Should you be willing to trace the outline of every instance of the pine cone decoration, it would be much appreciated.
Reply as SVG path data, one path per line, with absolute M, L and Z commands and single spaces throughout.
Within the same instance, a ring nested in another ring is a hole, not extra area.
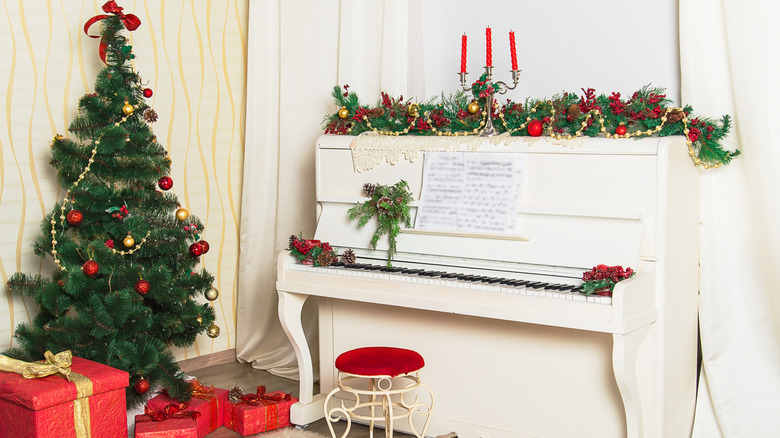
M 323 251 L 317 256 L 316 260 L 319 266 L 327 267 L 328 266 L 332 263 L 335 257 L 332 251 Z
M 368 110 L 368 116 L 371 118 L 375 118 L 383 116 L 385 113 L 385 109 L 381 107 L 377 108 Z
M 289 238 L 289 244 L 288 248 L 294 248 L 294 244 L 298 239 L 296 235 L 292 235 L 292 233 Z
M 156 111 L 151 108 L 148 108 L 143 111 L 143 118 L 149 123 L 153 123 L 157 121 L 158 120 L 158 116 L 156 112 Z
M 356 256 L 352 249 L 347 249 L 341 256 L 341 262 L 345 264 L 354 264 L 356 260 Z
M 388 214 L 390 210 L 389 209 L 388 207 L 392 206 L 393 202 L 390 198 L 385 196 L 385 197 L 380 198 L 377 202 L 377 209 L 380 214 Z
M 683 118 L 684 117 L 684 113 L 681 109 L 677 108 L 676 108 L 669 110 L 666 114 L 667 122 L 672 124 L 680 122 Z
M 570 105 L 567 111 L 567 115 L 572 117 L 574 119 L 579 118 L 581 115 L 581 110 L 578 104 L 574 104 Z
M 228 397 L 230 402 L 233 403 L 237 403 L 241 401 L 241 398 L 244 394 L 243 390 L 239 387 L 238 386 L 234 386 L 229 390 Z
M 377 184 L 367 183 L 363 185 L 363 192 L 365 196 L 370 197 L 368 198 L 373 197 L 374 193 L 377 188 Z

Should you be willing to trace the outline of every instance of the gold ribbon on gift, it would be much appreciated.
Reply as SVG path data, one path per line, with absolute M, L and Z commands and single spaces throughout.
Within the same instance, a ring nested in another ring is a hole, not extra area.
M 74 421 L 76 438 L 91 438 L 90 413 L 88 399 L 93 394 L 93 385 L 88 377 L 71 371 L 72 357 L 71 351 L 67 350 L 54 355 L 49 351 L 44 353 L 45 360 L 38 362 L 26 362 L 0 355 L 0 371 L 17 373 L 28 379 L 41 378 L 59 373 L 75 385 L 77 390 L 77 395 L 74 404 Z

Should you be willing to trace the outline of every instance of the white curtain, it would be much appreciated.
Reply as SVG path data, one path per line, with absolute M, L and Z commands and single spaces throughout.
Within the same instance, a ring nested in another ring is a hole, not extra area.
M 237 318 L 237 359 L 286 377 L 297 378 L 297 366 L 294 353 L 280 325 L 277 314 L 276 273 L 276 256 L 287 247 L 289 235 L 301 233 L 312 237 L 315 227 L 314 166 L 314 148 L 323 115 L 335 111 L 330 94 L 333 86 L 348 84 L 362 96 L 375 98 L 381 89 L 393 94 L 406 92 L 407 70 L 407 1 L 389 1 L 331 0 L 314 2 L 303 0 L 258 0 L 250 2 L 247 80 L 247 110 L 242 208 L 239 286 L 236 308 Z M 316 307 L 311 302 L 304 309 L 304 325 L 315 361 L 317 357 Z
M 730 146 L 739 146 L 743 153 L 728 167 L 702 173 L 702 227 L 700 321 L 703 361 L 693 436 L 699 438 L 780 437 L 780 295 L 777 290 L 780 282 L 780 141 L 774 132 L 779 114 L 777 104 L 780 94 L 780 32 L 777 23 L 780 18 L 780 5 L 774 0 L 680 0 L 681 86 L 682 101 L 692 106 L 699 115 L 733 114 L 735 123 Z

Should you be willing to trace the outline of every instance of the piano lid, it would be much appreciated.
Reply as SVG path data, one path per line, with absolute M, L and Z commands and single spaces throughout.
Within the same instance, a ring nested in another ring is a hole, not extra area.
M 641 258 L 654 259 L 658 256 L 658 228 L 663 225 L 665 214 L 676 208 L 685 208 L 685 200 L 676 198 L 669 185 L 677 173 L 696 172 L 688 158 L 686 145 L 682 137 L 627 139 L 586 138 L 579 147 L 567 147 L 537 139 L 531 144 L 526 137 L 517 137 L 504 144 L 495 144 L 485 140 L 476 151 L 501 154 L 518 154 L 525 157 L 525 181 L 518 207 L 516 234 L 510 235 L 494 235 L 486 233 L 461 233 L 406 230 L 399 235 L 397 260 L 433 260 L 445 264 L 450 260 L 455 264 L 490 267 L 496 265 L 558 266 L 583 270 L 598 264 L 617 264 L 637 268 Z M 367 199 L 361 195 L 364 183 L 394 184 L 403 178 L 408 182 L 415 199 L 419 199 L 423 182 L 424 152 L 413 162 L 401 158 L 393 165 L 385 163 L 362 172 L 355 172 L 350 144 L 356 137 L 325 135 L 318 138 L 316 156 L 316 191 L 318 206 L 316 238 L 340 247 L 351 248 L 360 254 L 382 258 L 387 248 L 386 239 L 381 239 L 376 253 L 367 247 L 375 228 L 375 222 L 370 222 L 362 229 L 347 217 L 347 209 Z M 435 138 L 434 141 L 459 141 L 451 138 Z M 416 202 L 412 204 L 413 220 L 416 213 Z M 430 142 L 432 138 L 426 137 L 418 140 Z M 414 137 L 407 137 L 404 141 L 415 141 Z

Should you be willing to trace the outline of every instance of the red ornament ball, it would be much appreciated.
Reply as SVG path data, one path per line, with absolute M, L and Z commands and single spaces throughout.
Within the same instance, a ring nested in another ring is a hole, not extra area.
M 196 242 L 191 245 L 190 244 L 189 250 L 190 254 L 196 257 L 201 256 L 204 252 L 203 247 L 200 243 Z
M 97 275 L 99 271 L 99 267 L 98 263 L 92 260 L 88 260 L 83 264 L 82 269 L 85 274 L 90 277 L 93 277 Z
M 166 190 L 166 191 L 172 188 L 173 182 L 172 178 L 168 176 L 164 176 L 158 180 L 158 185 L 162 190 Z
M 537 137 L 543 135 L 543 123 L 536 119 L 529 121 L 527 127 L 527 131 L 530 136 Z
M 135 283 L 134 289 L 138 294 L 143 295 L 147 294 L 150 291 L 151 285 L 149 281 L 142 279 Z
M 144 97 L 148 98 L 152 97 L 153 93 L 153 91 L 149 88 L 145 88 L 143 91 L 143 93 Z
M 148 392 L 150 388 L 150 384 L 148 380 L 144 378 L 140 378 L 142 379 L 137 380 L 134 385 L 134 389 L 137 393 L 142 394 Z
M 82 222 L 83 218 L 83 214 L 81 211 L 77 210 L 74 209 L 69 211 L 65 219 L 69 222 L 68 223 L 74 226 L 78 225 Z
M 627 127 L 624 125 L 620 125 L 616 127 L 615 132 L 616 135 L 625 135 L 627 132 Z
M 210 247 L 210 246 L 208 242 L 204 240 L 202 240 L 198 242 L 201 246 L 203 250 L 203 252 L 201 253 L 205 254 L 209 251 Z

